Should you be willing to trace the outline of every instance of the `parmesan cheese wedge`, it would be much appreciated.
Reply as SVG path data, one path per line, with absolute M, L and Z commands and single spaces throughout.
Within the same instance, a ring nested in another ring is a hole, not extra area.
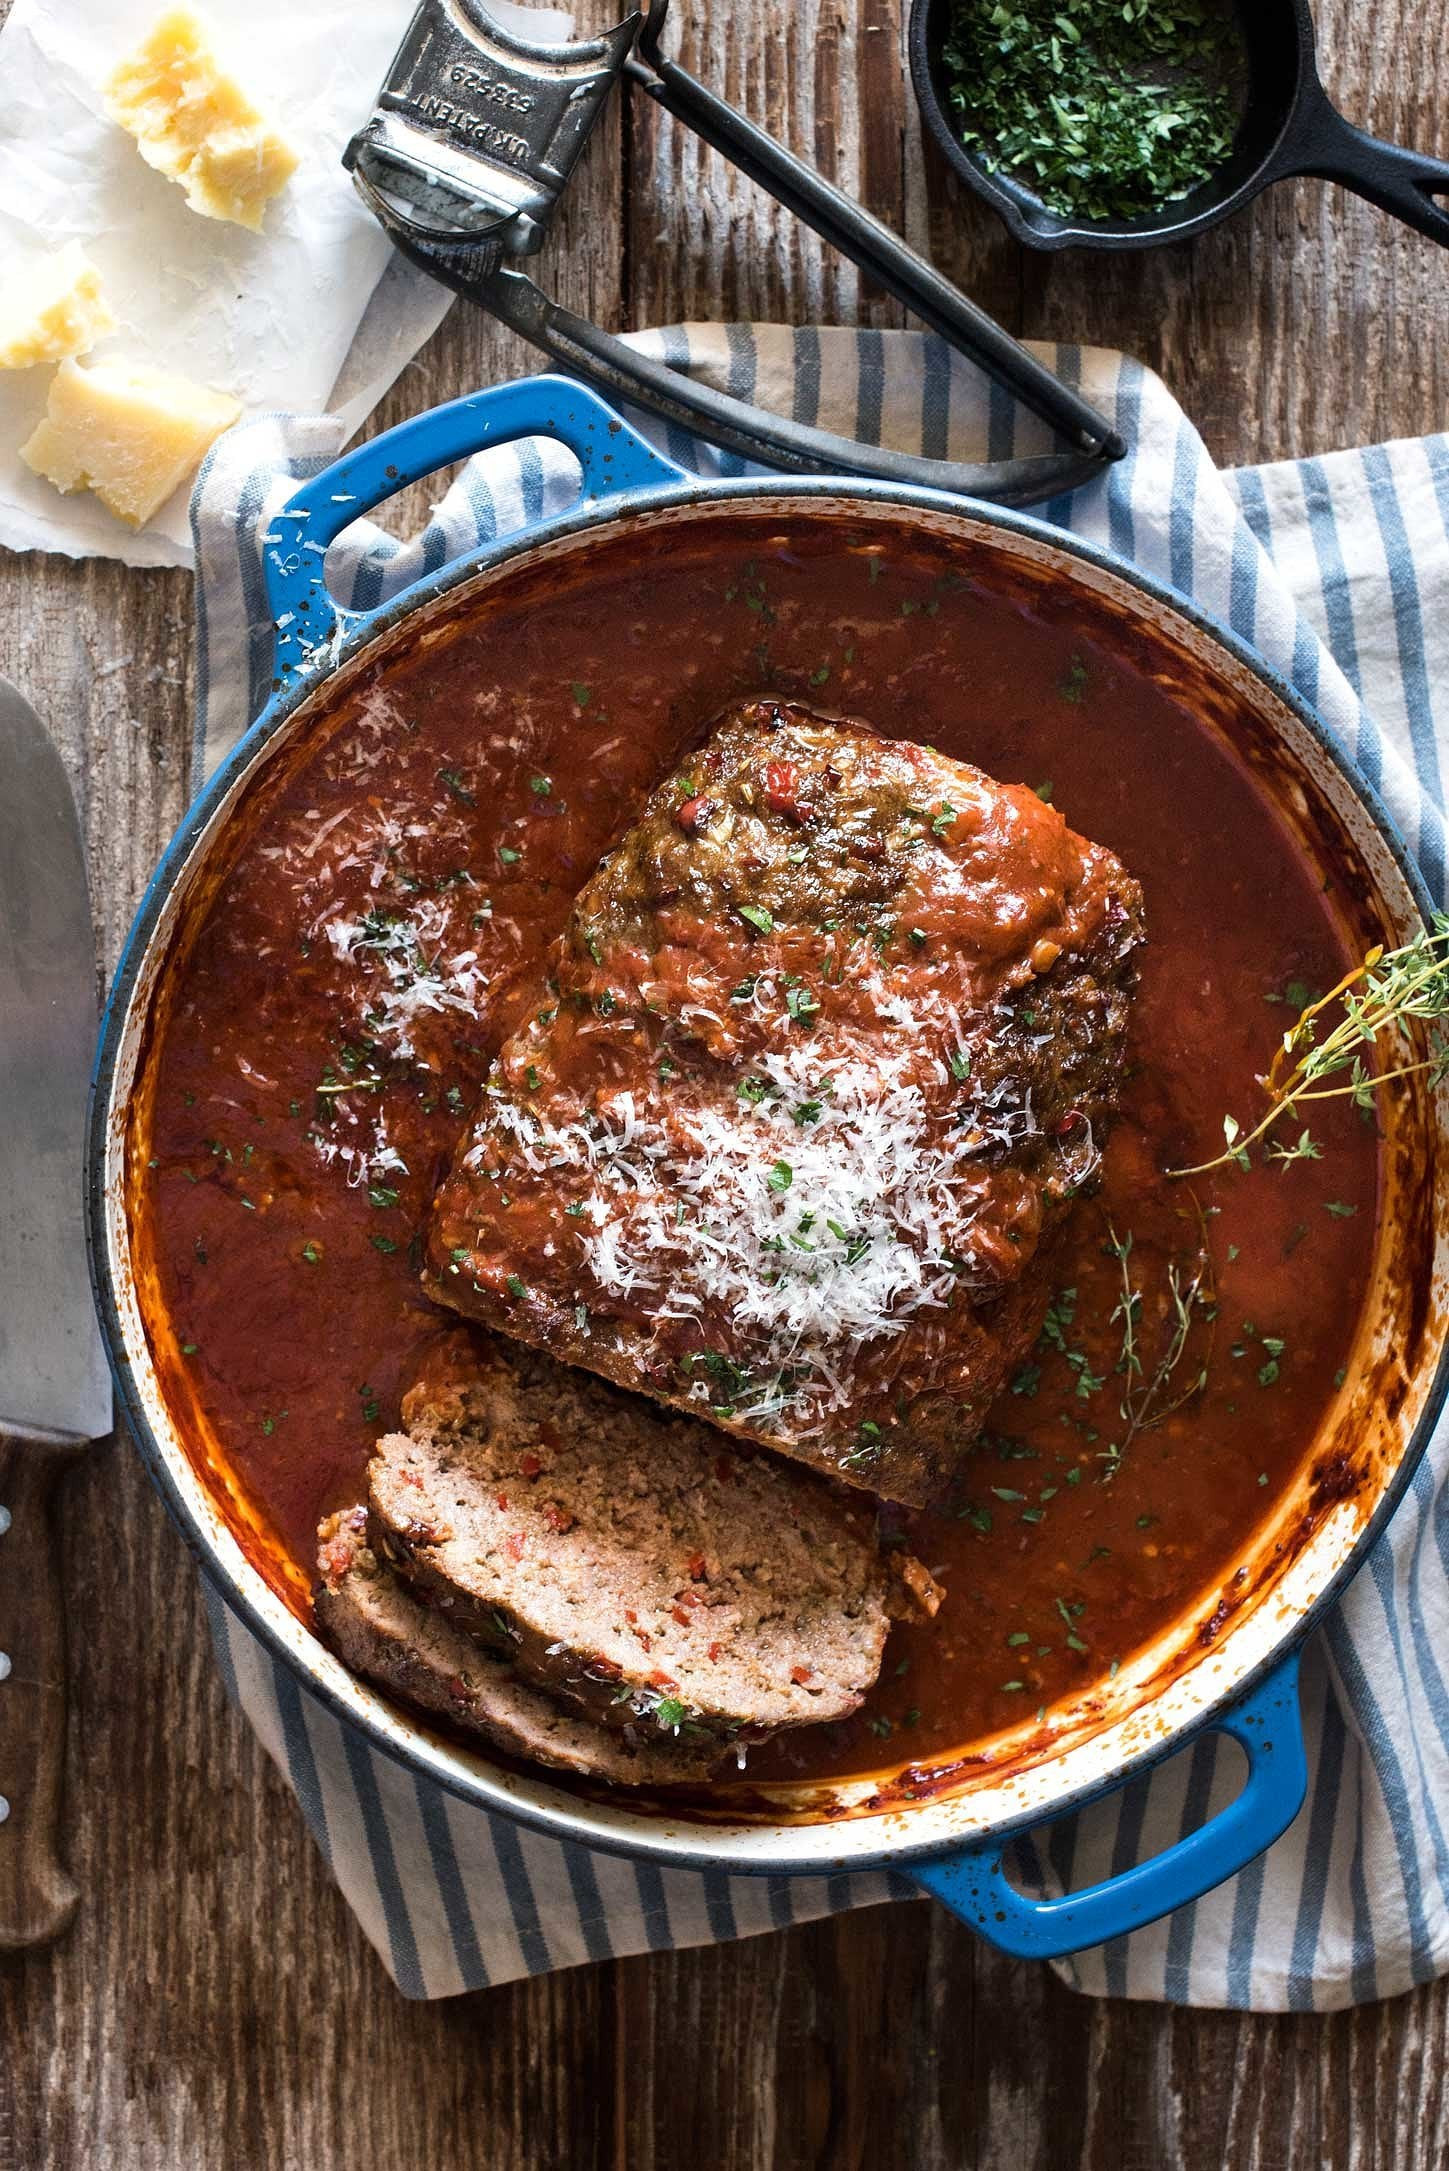
M 7 270 L 0 293 L 0 369 L 22 369 L 46 362 L 55 362 L 88 352 L 97 339 L 114 328 L 114 321 L 102 298 L 99 276 L 78 242 L 70 242 L 57 252 L 32 264 Z
M 66 494 L 88 487 L 115 516 L 134 529 L 144 526 L 195 468 L 214 439 L 237 419 L 241 408 L 235 399 L 143 365 L 104 361 L 88 368 L 69 360 L 62 364 L 51 386 L 46 415 L 21 450 L 22 460 Z
M 204 217 L 234 222 L 259 232 L 266 203 L 281 189 L 298 164 L 298 157 L 218 62 L 203 22 L 187 7 L 165 11 L 141 45 L 113 72 L 104 89 L 108 116 L 134 137 L 147 164 L 184 187 L 189 207 Z

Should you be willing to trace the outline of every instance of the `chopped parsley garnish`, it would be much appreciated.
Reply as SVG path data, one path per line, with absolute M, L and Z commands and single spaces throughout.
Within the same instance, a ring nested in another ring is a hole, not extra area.
M 552 791 L 552 781 L 549 776 L 542 774 L 535 774 L 530 779 L 530 790 L 536 796 L 549 796 Z
M 372 1183 L 369 1187 L 369 1200 L 373 1207 L 380 1210 L 396 1207 L 400 1194 L 395 1188 Z
M 1260 1367 L 1257 1375 L 1260 1386 L 1266 1387 L 1276 1383 L 1280 1375 L 1280 1361 L 1286 1346 L 1284 1338 L 1268 1335 L 1257 1336 L 1264 1353 L 1265 1361 Z M 1255 1330 L 1246 1322 L 1244 1332 L 1251 1335 Z
M 682 1370 L 690 1371 L 697 1366 L 703 1368 L 726 1399 L 715 1403 L 714 1407 L 723 1415 L 732 1412 L 734 1404 L 753 1384 L 750 1372 L 721 1352 L 706 1350 L 686 1354 L 679 1361 Z
M 517 1274 L 510 1274 L 507 1278 L 505 1286 L 509 1295 L 517 1301 L 526 1298 L 528 1294 L 527 1286 Z
M 1066 701 L 1076 704 L 1082 702 L 1088 683 L 1088 672 L 1084 661 L 1080 654 L 1074 653 L 1067 669 L 1058 683 L 1058 694 Z
M 1204 182 L 1229 155 L 1239 109 L 1233 81 L 1242 64 L 1232 11 L 1205 8 L 1200 0 L 1154 0 L 1151 6 L 1112 0 L 993 0 L 958 0 L 950 13 L 943 57 L 952 112 L 961 141 L 989 171 L 1006 171 L 1053 212 L 1090 221 L 1128 221 L 1160 209 Z
M 383 1254 L 393 1254 L 400 1248 L 395 1240 L 383 1234 L 375 1234 L 370 1237 L 370 1241 L 373 1247 Z
M 738 908 L 739 917 L 763 935 L 768 935 L 773 931 L 774 925 L 773 915 L 767 907 L 741 904 Z
M 660 1728 L 677 1731 L 688 1716 L 688 1708 L 678 1697 L 662 1697 L 655 1708 L 655 1718 Z
M 793 1181 L 793 1169 L 789 1163 L 781 1159 L 775 1162 L 769 1174 L 768 1181 L 770 1188 L 777 1192 L 783 1192 L 789 1189 Z
M 522 856 L 520 850 L 507 845 L 500 845 L 498 849 L 498 856 L 501 862 L 506 865 L 512 865 L 518 863 Z
M 449 794 L 465 806 L 471 807 L 476 804 L 475 794 L 465 787 L 461 772 L 454 768 L 445 768 L 437 771 L 438 781 L 442 783 Z
M 1066 1287 L 1056 1293 L 1044 1317 L 1041 1338 L 1063 1353 L 1067 1348 L 1066 1331 L 1073 1325 L 1078 1292 L 1075 1287 Z
M 363 1384 L 358 1390 L 362 1405 L 362 1415 L 365 1422 L 372 1424 L 378 1421 L 380 1414 L 380 1405 L 375 1391 L 371 1385 Z
M 943 836 L 951 827 L 956 817 L 956 810 L 949 802 L 942 800 L 930 823 L 931 831 L 937 836 Z

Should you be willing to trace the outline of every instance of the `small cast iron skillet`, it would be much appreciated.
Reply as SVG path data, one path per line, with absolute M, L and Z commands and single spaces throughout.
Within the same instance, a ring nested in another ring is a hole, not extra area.
M 1449 164 L 1372 138 L 1345 119 L 1332 105 L 1316 72 L 1313 20 L 1309 0 L 1238 0 L 1235 7 L 1247 76 L 1247 98 L 1233 148 L 1224 163 L 1196 189 L 1162 208 L 1132 220 L 1080 221 L 1053 211 L 1006 172 L 992 172 L 962 144 L 953 120 L 948 76 L 943 57 L 955 0 L 913 0 L 909 31 L 910 66 L 917 98 L 928 132 L 954 170 L 997 210 L 1016 239 L 1041 251 L 1076 246 L 1125 250 L 1193 237 L 1237 211 L 1269 184 L 1293 175 L 1309 175 L 1339 182 L 1434 240 L 1449 245 L 1449 205 L 1436 199 L 1449 196 Z

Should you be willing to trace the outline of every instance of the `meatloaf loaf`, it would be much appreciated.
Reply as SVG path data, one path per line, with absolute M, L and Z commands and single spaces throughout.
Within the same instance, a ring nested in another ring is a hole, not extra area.
M 739 1456 L 708 1429 L 538 1356 L 463 1333 L 445 1338 L 402 1403 L 406 1431 L 383 1438 L 368 1469 L 368 1532 L 371 1548 L 454 1628 L 505 1656 L 516 1675 L 599 1727 L 636 1731 L 642 1721 L 684 1742 L 745 1745 L 783 1729 L 848 1716 L 877 1678 L 889 1622 L 872 1518 L 809 1475 L 765 1456 Z
M 625 1785 L 663 1785 L 702 1780 L 726 1753 L 726 1744 L 708 1735 L 686 1738 L 647 1723 L 624 1729 L 599 1727 L 554 1702 L 547 1693 L 521 1678 L 505 1656 L 484 1651 L 435 1608 L 424 1602 L 367 1544 L 365 1505 L 329 1517 L 320 1528 L 315 1613 L 318 1632 L 349 1668 L 408 1705 L 465 1733 L 477 1734 L 523 1759 Z
M 773 701 L 730 712 L 697 754 L 665 782 L 581 892 L 522 1025 L 503 1046 L 432 1215 L 425 1280 L 436 1298 L 500 1331 L 911 1505 L 939 1495 L 1041 1323 L 1048 1280 L 1044 1243 L 1092 1172 L 1117 1091 L 1142 921 L 1140 889 L 1112 853 L 1079 837 L 1040 796 L 918 746 Z

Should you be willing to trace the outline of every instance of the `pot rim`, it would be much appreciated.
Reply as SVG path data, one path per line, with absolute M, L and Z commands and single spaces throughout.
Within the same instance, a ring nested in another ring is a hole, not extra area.
M 1449 1336 L 1440 1341 L 1432 1382 L 1398 1461 L 1343 1560 L 1256 1662 L 1158 1740 L 1135 1747 L 1113 1771 L 965 1831 L 911 1840 L 898 1829 L 919 1805 L 907 1802 L 841 1823 L 710 1822 L 683 1808 L 677 1816 L 569 1793 L 544 1771 L 524 1775 L 533 1797 L 514 1794 L 510 1767 L 468 1768 L 422 1724 L 405 1719 L 402 1740 L 385 1723 L 391 1704 L 355 1676 L 338 1688 L 297 1650 L 268 1607 L 278 1608 L 314 1653 L 324 1649 L 242 1554 L 245 1578 L 222 1557 L 220 1542 L 197 1519 L 146 1412 L 126 1334 L 108 1236 L 106 1176 L 117 1074 L 127 1042 L 132 997 L 148 963 L 159 921 L 220 801 L 288 724 L 346 665 L 417 612 L 475 578 L 572 537 L 671 509 L 765 500 L 856 501 L 868 507 L 946 515 L 1022 536 L 1127 584 L 1227 653 L 1292 714 L 1364 810 L 1427 925 L 1435 909 L 1431 894 L 1377 788 L 1358 772 L 1307 701 L 1248 642 L 1190 597 L 1103 546 L 1024 512 L 917 486 L 846 477 L 746 476 L 665 483 L 578 505 L 467 552 L 356 620 L 294 684 L 275 693 L 188 807 L 145 890 L 117 964 L 103 1013 L 91 1089 L 86 1152 L 85 1215 L 93 1295 L 127 1429 L 183 1541 L 215 1591 L 270 1655 L 284 1664 L 337 1721 L 361 1731 L 372 1748 L 470 1804 L 551 1836 L 630 1858 L 695 1869 L 725 1863 L 736 1873 L 807 1874 L 894 1868 L 951 1855 L 967 1845 L 1008 1839 L 1075 1812 L 1174 1755 L 1266 1680 L 1295 1651 L 1366 1560 L 1413 1480 L 1449 1396 Z M 874 1844 L 827 1851 L 829 1834 L 858 1836 L 871 1824 L 883 1828 Z M 487 1748 L 460 1753 L 486 1764 Z M 796 1840 L 802 1831 L 815 1841 L 808 1852 Z

